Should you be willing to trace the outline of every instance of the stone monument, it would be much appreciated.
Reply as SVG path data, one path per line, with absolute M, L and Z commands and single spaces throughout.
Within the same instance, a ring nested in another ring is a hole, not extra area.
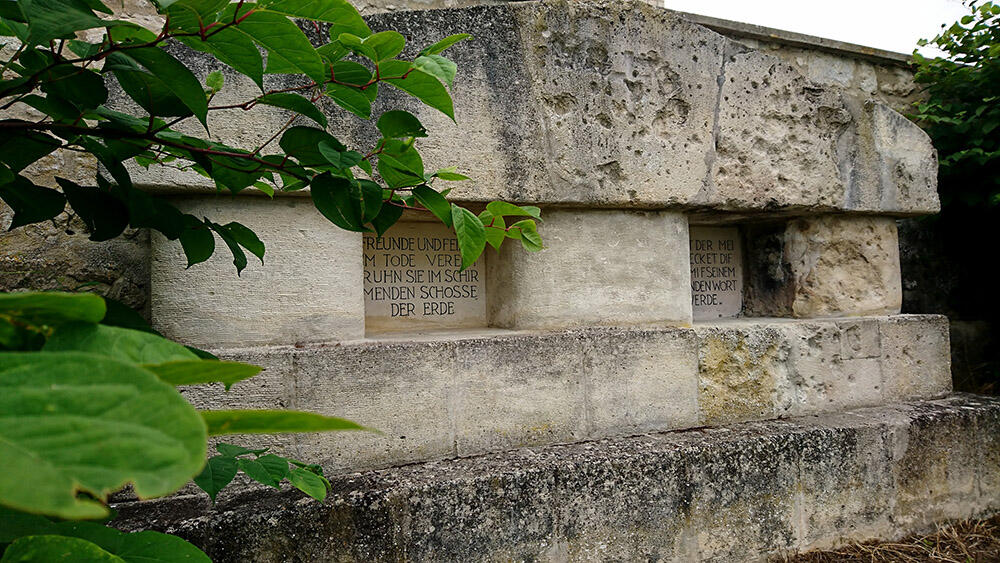
M 944 317 L 900 314 L 901 293 L 896 218 L 936 213 L 936 155 L 925 133 L 886 104 L 880 88 L 824 82 L 815 54 L 861 67 L 873 59 L 827 46 L 807 57 L 752 47 L 670 12 L 641 3 L 544 1 L 373 15 L 371 28 L 400 30 L 414 46 L 457 32 L 476 32 L 476 41 L 452 50 L 461 71 L 453 86 L 458 124 L 397 98 L 390 105 L 414 111 L 432 134 L 420 149 L 426 161 L 444 166 L 459 162 L 475 179 L 450 195 L 472 206 L 495 199 L 541 206 L 546 250 L 532 255 L 508 245 L 461 272 L 454 237 L 445 227 L 409 214 L 382 239 L 337 229 L 297 195 L 217 197 L 203 179 L 174 170 L 136 171 L 137 181 L 174 195 L 184 210 L 247 224 L 268 243 L 268 265 L 248 268 L 238 283 L 218 283 L 232 268 L 221 254 L 186 272 L 179 245 L 154 237 L 150 240 L 149 301 L 153 324 L 167 336 L 228 358 L 265 365 L 265 373 L 229 393 L 211 386 L 185 392 L 195 404 L 218 407 L 294 407 L 352 419 L 382 432 L 285 437 L 276 447 L 297 458 L 324 464 L 335 486 L 326 505 L 257 490 L 225 497 L 213 508 L 203 496 L 182 495 L 148 504 L 121 503 L 119 526 L 168 528 L 193 538 L 218 560 L 751 560 L 858 539 L 886 537 L 1000 509 L 1000 402 L 950 394 L 949 335 Z M 237 109 L 211 125 L 228 140 L 251 144 L 285 118 L 262 108 L 259 122 L 248 128 Z M 325 108 L 347 145 L 364 145 L 375 133 L 331 106 Z M 248 437 L 242 443 L 275 445 L 270 438 Z

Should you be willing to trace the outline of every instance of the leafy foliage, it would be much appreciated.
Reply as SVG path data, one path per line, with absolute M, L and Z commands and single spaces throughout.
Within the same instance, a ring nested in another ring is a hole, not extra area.
M 5 63 L 0 84 L 0 109 L 29 106 L 45 115 L 42 120 L 0 119 L 0 197 L 15 210 L 12 228 L 51 219 L 68 207 L 85 222 L 93 240 L 109 240 L 129 227 L 154 229 L 181 244 L 189 267 L 207 260 L 216 250 L 216 236 L 226 244 L 238 273 L 248 265 L 246 250 L 263 261 L 265 246 L 249 228 L 236 222 L 223 225 L 185 213 L 134 185 L 126 162 L 192 170 L 214 180 L 217 189 L 237 193 L 254 186 L 268 194 L 311 187 L 315 206 L 333 223 L 344 229 L 381 235 L 408 209 L 429 211 L 450 227 L 455 216 L 463 217 L 456 232 L 466 268 L 483 252 L 485 231 L 508 231 L 497 220 L 485 226 L 474 213 L 456 212 L 431 186 L 436 181 L 463 181 L 469 178 L 448 167 L 428 175 L 414 141 L 429 134 L 417 117 L 403 110 L 388 110 L 377 118 L 381 138 L 371 147 L 349 148 L 325 130 L 329 121 L 316 103 L 325 96 L 347 111 L 368 120 L 381 84 L 400 90 L 454 119 L 454 107 L 449 89 L 456 79 L 457 65 L 442 53 L 472 36 L 458 33 L 423 48 L 413 60 L 399 59 L 407 40 L 394 30 L 373 33 L 355 9 L 344 0 L 267 0 L 255 3 L 218 0 L 160 0 L 155 5 L 165 19 L 160 30 L 108 18 L 111 11 L 99 0 L 50 0 L 11 4 L 6 1 L 0 15 L 0 32 L 22 42 L 13 57 Z M 176 128 L 193 116 L 208 135 L 211 113 L 222 110 L 251 110 L 259 105 L 291 112 L 291 119 L 266 142 L 256 147 L 233 147 L 209 137 L 192 136 Z M 23 172 L 27 166 L 57 150 L 93 153 L 104 168 L 91 187 L 63 178 L 58 179 L 60 191 L 34 184 Z M 213 97 L 227 85 L 217 69 L 200 80 L 176 54 L 178 44 L 209 54 L 259 86 L 261 93 L 238 104 L 212 105 Z M 107 82 L 113 79 L 142 111 L 136 115 L 110 109 Z M 322 24 L 330 42 L 316 47 L 291 17 Z M 306 78 L 285 88 L 263 91 L 265 74 L 300 74 Z M 77 32 L 97 27 L 105 31 L 99 43 L 77 39 Z M 502 242 L 506 237 L 497 232 L 489 240 Z M 541 244 L 527 243 L 525 249 L 538 250 Z
M 238 472 L 242 472 L 252 480 L 272 488 L 280 488 L 280 484 L 286 480 L 293 486 L 317 500 L 321 501 L 325 499 L 330 483 L 323 475 L 322 467 L 268 453 L 267 448 L 259 449 L 251 449 L 221 442 L 217 447 L 219 454 L 209 459 L 203 471 L 193 481 L 209 494 L 213 501 L 218 493 L 234 479 Z

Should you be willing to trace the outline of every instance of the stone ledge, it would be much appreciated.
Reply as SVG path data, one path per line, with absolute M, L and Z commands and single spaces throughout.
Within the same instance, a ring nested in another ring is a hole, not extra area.
M 659 560 L 760 561 L 764 557 L 871 538 L 892 539 L 952 519 L 991 514 L 1000 508 L 1000 399 L 958 394 L 944 399 L 858 410 L 832 415 L 646 435 L 638 437 L 533 449 L 334 477 L 332 495 L 321 505 L 293 491 L 259 491 L 230 495 L 213 508 L 203 494 L 151 502 L 119 504 L 116 526 L 130 530 L 149 528 L 180 534 L 205 548 L 215 561 L 302 561 Z
M 298 408 L 351 419 L 385 433 L 318 434 L 284 437 L 282 452 L 324 464 L 330 470 L 342 472 L 513 449 L 736 422 L 825 413 L 915 399 L 933 399 L 950 392 L 947 321 L 943 316 L 902 315 L 821 320 L 753 319 L 697 324 L 692 328 L 589 328 L 560 331 L 459 332 L 406 341 L 396 337 L 323 346 L 262 348 L 216 351 L 221 357 L 265 366 L 264 374 L 226 394 L 219 385 L 187 388 L 184 395 L 199 408 Z M 248 437 L 244 442 L 260 443 L 260 437 Z

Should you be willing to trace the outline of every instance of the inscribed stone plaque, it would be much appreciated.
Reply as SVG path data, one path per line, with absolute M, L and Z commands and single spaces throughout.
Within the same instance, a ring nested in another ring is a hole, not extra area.
M 461 257 L 456 237 L 452 231 L 443 225 L 423 222 L 401 222 L 394 225 L 381 239 L 366 233 L 363 238 L 366 332 L 407 331 L 485 326 L 485 286 L 483 258 L 465 271 L 461 271 Z
M 734 227 L 709 227 L 691 226 L 690 231 L 690 261 L 693 316 L 694 320 L 705 320 L 737 316 L 742 309 L 743 289 L 742 252 L 738 229 Z

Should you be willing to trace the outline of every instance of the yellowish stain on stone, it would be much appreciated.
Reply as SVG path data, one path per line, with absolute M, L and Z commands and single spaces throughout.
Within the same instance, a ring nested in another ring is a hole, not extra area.
M 783 369 L 781 365 L 787 358 L 788 352 L 778 335 L 767 332 L 754 334 L 750 341 L 743 332 L 729 331 L 710 335 L 703 339 L 699 355 L 699 393 L 700 423 L 707 425 L 764 418 L 774 414 L 778 371 Z

